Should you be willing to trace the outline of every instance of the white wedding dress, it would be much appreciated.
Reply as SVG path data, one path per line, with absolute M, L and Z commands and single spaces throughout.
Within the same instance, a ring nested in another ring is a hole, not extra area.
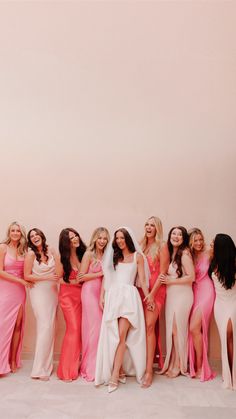
M 146 342 L 145 323 L 142 302 L 135 283 L 137 272 L 137 264 L 136 257 L 137 253 L 135 251 L 133 262 L 129 263 L 118 263 L 114 272 L 111 272 L 111 276 L 109 279 L 109 287 L 105 294 L 105 303 L 100 334 L 96 362 L 95 385 L 108 384 L 111 377 L 116 350 L 119 343 L 118 318 L 122 317 L 128 319 L 131 325 L 127 336 L 126 343 L 127 347 L 124 358 L 123 367 L 126 374 L 130 376 L 135 376 L 139 384 L 145 372 L 146 362 Z

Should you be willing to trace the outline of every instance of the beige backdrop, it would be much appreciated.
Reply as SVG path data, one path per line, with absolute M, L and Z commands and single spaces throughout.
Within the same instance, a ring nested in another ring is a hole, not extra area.
M 145 1 L 58 1 L 0 2 L 0 49 L 1 75 L 0 79 L 1 203 L 0 235 L 3 239 L 7 225 L 16 218 L 28 228 L 36 226 L 44 231 L 50 243 L 57 247 L 58 235 L 63 227 L 72 226 L 78 229 L 87 242 L 93 229 L 99 225 L 105 225 L 112 231 L 120 224 L 129 225 L 141 236 L 145 219 L 154 213 L 163 220 L 166 235 L 171 226 L 181 224 L 187 227 L 199 226 L 204 231 L 208 241 L 218 232 L 226 232 L 236 238 L 235 212 L 235 176 L 236 74 L 235 26 L 236 6 L 235 1 Z M 30 307 L 28 307 L 24 352 L 31 352 L 34 344 L 35 326 Z M 219 343 L 214 323 L 211 329 L 210 350 L 212 359 L 219 357 Z M 59 351 L 64 324 L 60 316 L 56 346 Z

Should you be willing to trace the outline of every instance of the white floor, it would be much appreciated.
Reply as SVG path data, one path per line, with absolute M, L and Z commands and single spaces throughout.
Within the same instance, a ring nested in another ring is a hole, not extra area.
M 120 384 L 118 390 L 111 394 L 107 394 L 107 387 L 103 386 L 95 388 L 93 384 L 86 382 L 81 378 L 71 383 L 64 383 L 57 379 L 54 373 L 49 382 L 43 382 L 29 378 L 32 361 L 24 361 L 23 368 L 16 373 L 0 379 L 0 419 L 22 418 L 33 419 L 122 419 L 202 419 L 236 419 L 236 392 L 221 389 L 221 379 L 219 375 L 215 380 L 205 383 L 185 377 L 179 377 L 175 379 L 169 379 L 164 376 L 155 376 L 153 386 L 148 389 L 142 389 L 133 378 L 128 378 L 126 385 Z

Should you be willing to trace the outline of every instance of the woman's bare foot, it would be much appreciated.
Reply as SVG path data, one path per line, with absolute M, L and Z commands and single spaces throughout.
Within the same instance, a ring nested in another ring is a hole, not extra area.
M 142 379 L 142 383 L 141 387 L 143 388 L 147 388 L 151 386 L 152 384 L 153 377 L 153 373 L 149 372 L 146 372 L 143 381 Z
M 13 372 L 14 374 L 17 370 L 16 362 L 14 360 L 13 362 L 11 362 L 10 366 L 12 374 Z
M 178 368 L 174 368 L 173 370 L 169 370 L 168 373 L 168 377 L 171 378 L 175 378 L 179 376 L 180 374 L 180 369 Z
M 200 369 L 198 370 L 197 371 L 195 377 L 195 378 L 200 379 L 201 377 L 201 369 Z
M 47 376 L 40 376 L 42 377 L 37 377 L 42 381 L 49 381 L 50 378 Z

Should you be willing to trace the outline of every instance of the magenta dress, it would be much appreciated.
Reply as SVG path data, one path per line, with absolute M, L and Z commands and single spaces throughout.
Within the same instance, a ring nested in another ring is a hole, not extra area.
M 75 284 L 60 284 L 59 301 L 64 317 L 66 324 L 66 330 L 62 345 L 59 363 L 57 373 L 58 378 L 62 380 L 74 380 L 78 378 L 79 372 L 81 349 L 81 285 Z M 77 274 L 77 270 L 72 270 L 69 279 L 76 279 Z
M 10 281 L 0 278 L 0 374 L 5 374 L 10 372 L 11 370 L 9 362 L 10 358 L 11 343 L 15 325 L 20 307 L 23 306 L 23 320 L 21 326 L 20 342 L 18 348 L 16 360 L 17 369 L 21 364 L 20 358 L 22 347 L 22 343 L 24 327 L 24 312 L 26 296 L 25 287 L 21 284 Z M 23 278 L 23 274 L 24 260 L 17 260 L 6 252 L 4 262 L 4 271 L 17 277 Z
M 202 325 L 203 347 L 203 357 L 201 375 L 200 380 L 205 381 L 209 380 L 215 377 L 215 373 L 211 369 L 208 360 L 208 329 L 210 320 L 215 298 L 215 293 L 214 286 L 212 280 L 208 277 L 209 259 L 205 253 L 200 258 L 195 265 L 195 271 L 196 275 L 194 284 L 193 285 L 194 301 L 191 313 L 192 317 L 196 310 L 200 310 L 202 315 Z M 191 334 L 189 332 L 189 360 L 190 376 L 194 378 L 196 374 L 195 369 L 195 352 L 194 348 L 193 341 Z
M 102 318 L 102 311 L 99 305 L 99 300 L 102 281 L 102 276 L 86 281 L 85 281 L 82 287 L 81 300 L 82 298 L 82 360 L 80 373 L 82 377 L 89 381 L 94 381 L 95 377 L 95 371 L 97 350 L 99 337 Z M 90 263 L 88 273 L 92 273 L 101 272 L 102 268 L 100 261 Z

